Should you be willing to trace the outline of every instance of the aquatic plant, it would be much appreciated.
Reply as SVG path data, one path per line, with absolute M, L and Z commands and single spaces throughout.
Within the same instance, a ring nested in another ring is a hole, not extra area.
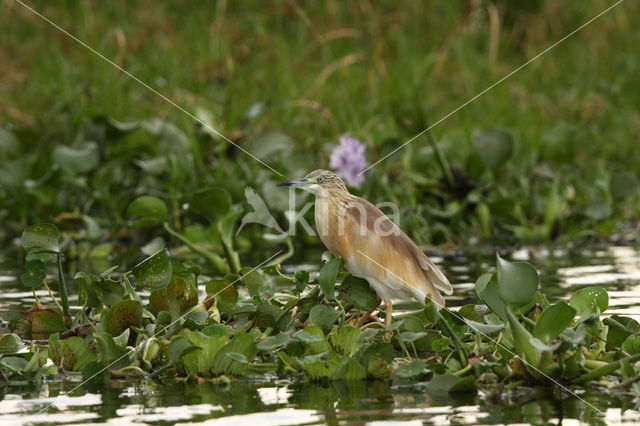
M 124 272 L 115 266 L 98 275 L 77 272 L 78 305 L 67 312 L 50 291 L 54 308 L 45 307 L 40 299 L 23 317 L 11 321 L 13 333 L 0 338 L 0 371 L 7 380 L 33 380 L 59 372 L 79 371 L 86 377 L 116 375 L 180 376 L 189 379 L 225 381 L 252 374 L 273 374 L 303 378 L 310 381 L 356 380 L 426 381 L 425 390 L 436 394 L 519 383 L 607 384 L 611 386 L 630 386 L 640 371 L 640 324 L 631 318 L 619 316 L 601 317 L 609 305 L 606 290 L 594 286 L 574 293 L 568 301 L 560 300 L 552 304 L 539 292 L 539 276 L 531 264 L 496 258 L 496 273 L 481 275 L 475 285 L 480 303 L 462 306 L 459 310 L 438 309 L 427 299 L 425 308 L 398 316 L 388 329 L 375 319 L 360 321 L 364 313 L 376 307 L 378 298 L 365 281 L 347 274 L 340 259 L 327 257 L 316 281 L 303 269 L 292 276 L 282 273 L 279 262 L 266 263 L 257 268 L 241 267 L 231 274 L 220 270 L 214 278 L 204 278 L 201 266 L 177 259 L 163 248 Z M 54 224 L 40 224 L 26 228 L 22 238 L 27 260 L 21 282 L 30 289 L 48 283 L 46 263 L 63 254 L 58 243 L 59 233 Z M 166 231 L 160 200 L 147 197 L 132 201 L 132 227 L 144 223 Z M 46 351 L 32 345 L 29 351 L 19 351 L 33 338 L 48 340 Z M 232 264 L 232 245 L 225 252 L 225 264 Z M 63 276 L 60 262 L 55 262 L 59 277 Z M 150 292 L 142 298 L 139 288 Z

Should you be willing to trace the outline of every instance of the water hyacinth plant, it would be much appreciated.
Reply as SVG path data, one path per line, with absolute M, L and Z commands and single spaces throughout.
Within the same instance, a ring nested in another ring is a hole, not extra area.
M 437 309 L 428 299 L 424 308 L 398 315 L 387 329 L 376 317 L 362 322 L 363 314 L 377 307 L 377 297 L 366 281 L 347 274 L 341 259 L 323 256 L 326 262 L 315 280 L 303 269 L 290 276 L 281 271 L 279 260 L 252 268 L 239 264 L 228 236 L 229 247 L 217 262 L 210 262 L 207 273 L 192 262 L 181 259 L 180 250 L 161 249 L 122 274 L 117 265 L 98 275 L 78 271 L 74 278 L 78 285 L 78 304 L 66 316 L 64 299 L 55 310 L 38 303 L 22 317 L 10 321 L 11 334 L 0 340 L 0 373 L 7 379 L 31 381 L 60 372 L 82 371 L 84 377 L 138 375 L 175 380 L 176 375 L 195 380 L 227 381 L 247 375 L 272 374 L 309 381 L 384 380 L 400 383 L 425 382 L 425 390 L 433 395 L 525 384 L 554 383 L 607 386 L 613 388 L 630 388 L 640 373 L 640 324 L 631 318 L 619 316 L 600 317 L 609 305 L 605 289 L 593 287 L 576 292 L 569 300 L 551 303 L 539 292 L 539 273 L 529 263 L 508 261 L 497 256 L 496 273 L 481 275 L 475 285 L 479 303 L 464 305 L 459 310 Z M 47 281 L 46 264 L 66 249 L 57 242 L 70 236 L 51 223 L 27 227 L 21 240 L 28 260 L 41 262 L 37 270 L 28 262 L 21 282 L 29 289 Z M 131 202 L 131 227 L 144 222 L 166 232 L 165 237 L 181 235 L 167 226 L 160 227 L 166 207 L 161 200 L 146 195 Z M 48 341 L 47 351 L 32 347 L 29 352 L 21 351 L 24 342 L 34 338 Z M 232 226 L 223 225 L 221 235 L 232 235 Z M 56 263 L 59 280 L 62 275 L 62 263 Z M 217 270 L 220 262 L 234 270 Z M 189 247 L 185 236 L 176 238 Z
M 333 148 L 330 160 L 330 167 L 336 171 L 336 174 L 345 180 L 351 187 L 359 188 L 364 181 L 364 175 L 360 173 L 366 168 L 366 157 L 365 153 L 366 147 L 362 142 L 346 134 L 340 137 L 338 145 Z

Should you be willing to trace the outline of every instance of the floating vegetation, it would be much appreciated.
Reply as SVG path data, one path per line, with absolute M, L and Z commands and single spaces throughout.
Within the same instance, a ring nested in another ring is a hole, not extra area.
M 311 280 L 309 271 L 299 270 L 292 277 L 282 272 L 277 261 L 254 268 L 240 266 L 231 244 L 219 259 L 235 273 L 222 272 L 219 278 L 205 278 L 199 265 L 189 261 L 179 261 L 164 247 L 127 271 L 114 267 L 98 275 L 78 271 L 75 276 L 78 290 L 78 308 L 69 306 L 61 260 L 60 232 L 54 224 L 37 224 L 25 229 L 22 239 L 27 261 L 21 283 L 34 290 L 57 281 L 59 297 L 45 302 L 39 299 L 31 309 L 9 323 L 13 333 L 0 338 L 0 370 L 5 380 L 34 380 L 59 373 L 80 372 L 86 379 L 114 375 L 176 376 L 191 380 L 228 381 L 238 377 L 269 374 L 323 382 L 343 380 L 389 380 L 400 382 L 426 382 L 424 390 L 433 394 L 474 390 L 482 386 L 505 386 L 552 383 L 622 387 L 633 387 L 640 369 L 640 324 L 631 318 L 614 315 L 602 317 L 608 306 L 608 292 L 598 287 L 585 288 L 551 305 L 539 291 L 539 273 L 529 264 L 496 258 L 496 273 L 481 275 L 474 284 L 480 303 L 461 306 L 459 310 L 438 309 L 427 299 L 425 308 L 397 316 L 387 329 L 377 317 L 362 319 L 366 312 L 377 307 L 377 297 L 364 280 L 346 274 L 341 259 L 327 257 L 317 280 Z M 135 200 L 129 210 L 135 227 L 141 220 L 148 225 L 166 229 L 161 201 L 149 197 Z M 276 283 L 287 283 L 288 292 L 276 290 Z M 34 341 L 47 341 L 44 347 Z

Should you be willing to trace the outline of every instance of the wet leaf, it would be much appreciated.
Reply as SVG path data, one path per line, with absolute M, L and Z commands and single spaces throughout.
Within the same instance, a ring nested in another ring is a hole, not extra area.
M 340 355 L 350 357 L 354 355 L 361 345 L 358 339 L 360 332 L 358 328 L 351 326 L 336 327 L 329 333 L 328 338 L 330 344 L 334 351 Z
M 333 301 L 335 298 L 334 289 L 338 271 L 342 263 L 342 259 L 338 258 L 334 258 L 328 262 L 321 268 L 319 276 L 319 284 L 322 291 L 325 297 L 329 300 Z
M 22 245 L 24 249 L 28 251 L 35 248 L 39 248 L 49 250 L 53 252 L 58 252 L 59 250 L 58 242 L 59 238 L 59 231 L 55 225 L 48 223 L 40 223 L 42 224 L 33 225 L 28 227 L 23 231 L 22 238 Z
M 377 307 L 379 303 L 377 295 L 371 288 L 366 280 L 349 275 L 338 288 L 340 296 L 343 300 L 363 311 L 369 311 Z
M 167 212 L 167 208 L 164 202 L 157 197 L 149 196 L 140 196 L 129 204 L 127 211 L 127 217 L 134 220 L 132 226 L 134 229 L 164 223 L 166 220 Z
M 256 346 L 257 349 L 264 352 L 268 352 L 273 351 L 287 345 L 288 343 L 292 341 L 292 337 L 287 333 L 279 333 L 278 335 L 272 336 L 267 337 L 263 340 L 257 343 Z
M 59 366 L 64 370 L 80 371 L 91 362 L 96 360 L 97 358 L 96 354 L 88 348 L 86 343 L 81 337 L 74 336 L 59 342 L 58 347 L 62 364 Z
M 507 320 L 505 305 L 499 294 L 497 279 L 495 274 L 482 274 L 475 283 L 475 289 L 477 294 L 492 311 L 506 323 Z
M 309 315 L 312 323 L 317 326 L 323 329 L 328 329 L 337 321 L 340 316 L 340 312 L 328 306 L 324 305 L 317 305 L 311 309 Z
M 545 344 L 549 344 L 557 338 L 566 328 L 570 326 L 576 313 L 576 310 L 568 305 L 565 301 L 560 301 L 555 304 L 550 306 L 543 311 L 532 332 L 533 336 L 539 339 Z
M 25 312 L 31 324 L 32 330 L 32 335 L 36 338 L 40 338 L 48 336 L 53 333 L 54 333 L 66 330 L 65 322 L 61 314 L 57 311 L 50 309 L 45 309 L 34 307 Z
M 332 377 L 333 380 L 361 380 L 365 379 L 367 374 L 365 370 L 361 364 L 356 360 L 352 358 L 345 357 L 337 364 L 336 368 Z
M 253 360 L 258 351 L 252 337 L 244 332 L 238 332 L 229 343 L 219 350 L 214 359 L 213 368 L 213 372 L 217 374 L 243 374 L 246 370 L 248 361 Z M 229 355 L 234 353 L 242 356 L 244 361 L 240 361 L 234 357 Z
M 14 353 L 18 351 L 23 345 L 21 339 L 16 334 L 10 333 L 3 335 L 0 339 L 0 354 L 5 354 Z
M 104 312 L 101 317 L 101 324 L 106 332 L 113 336 L 118 336 L 131 326 L 141 327 L 142 323 L 142 307 L 138 301 L 127 299 L 125 299 L 118 302 Z
M 229 312 L 237 302 L 238 298 L 238 293 L 236 288 L 230 279 L 215 279 L 207 282 L 205 286 L 208 297 L 216 301 L 216 303 L 221 312 Z
M 538 290 L 539 280 L 538 274 L 534 267 L 528 263 L 524 262 L 510 262 L 503 259 L 498 255 L 496 255 L 497 261 L 497 278 L 499 294 L 503 302 L 519 305 L 530 302 Z
M 305 289 L 309 281 L 310 277 L 309 272 L 305 270 L 298 270 L 295 274 L 296 285 L 299 292 L 303 292 Z
M 423 375 L 425 371 L 427 364 L 423 361 L 419 360 L 415 360 L 409 363 L 404 364 L 396 368 L 391 375 L 390 378 L 394 380 L 397 379 L 416 379 Z
M 592 317 L 597 316 L 604 312 L 608 307 L 608 294 L 605 289 L 597 287 L 588 287 L 579 290 L 572 295 L 569 301 L 570 306 L 576 310 L 581 322 Z
M 170 282 L 165 288 L 158 290 L 152 291 L 149 297 L 149 302 L 155 312 L 166 311 L 171 313 L 174 317 L 192 307 L 196 305 L 198 301 L 196 282 L 194 275 L 188 272 L 177 263 L 172 266 L 172 274 Z
M 132 268 L 132 271 L 138 284 L 150 290 L 159 290 L 164 288 L 170 283 L 172 274 L 172 266 L 170 256 L 168 250 L 163 249 Z
M 46 277 L 46 268 L 44 263 L 40 260 L 31 260 L 26 263 L 25 268 L 26 272 L 25 272 L 20 275 L 20 280 L 23 285 L 27 287 L 31 288 L 35 290 L 41 287 Z

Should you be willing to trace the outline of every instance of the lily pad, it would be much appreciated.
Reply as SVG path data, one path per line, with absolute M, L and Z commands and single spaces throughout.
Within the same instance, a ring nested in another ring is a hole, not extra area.
M 414 379 L 418 378 L 424 374 L 427 364 L 423 361 L 419 360 L 415 360 L 409 363 L 404 364 L 396 368 L 393 372 L 390 377 L 392 379 Z
M 280 333 L 274 336 L 270 336 L 261 341 L 256 344 L 256 348 L 261 351 L 266 352 L 272 351 L 280 348 L 287 345 L 292 339 L 291 335 L 288 333 Z
M 16 334 L 11 333 L 3 335 L 0 339 L 0 354 L 5 354 L 14 353 L 18 351 L 22 346 L 22 342 L 20 338 Z
M 163 249 L 132 268 L 132 271 L 138 284 L 153 291 L 162 289 L 170 283 L 172 274 L 172 266 L 170 256 L 167 249 Z

